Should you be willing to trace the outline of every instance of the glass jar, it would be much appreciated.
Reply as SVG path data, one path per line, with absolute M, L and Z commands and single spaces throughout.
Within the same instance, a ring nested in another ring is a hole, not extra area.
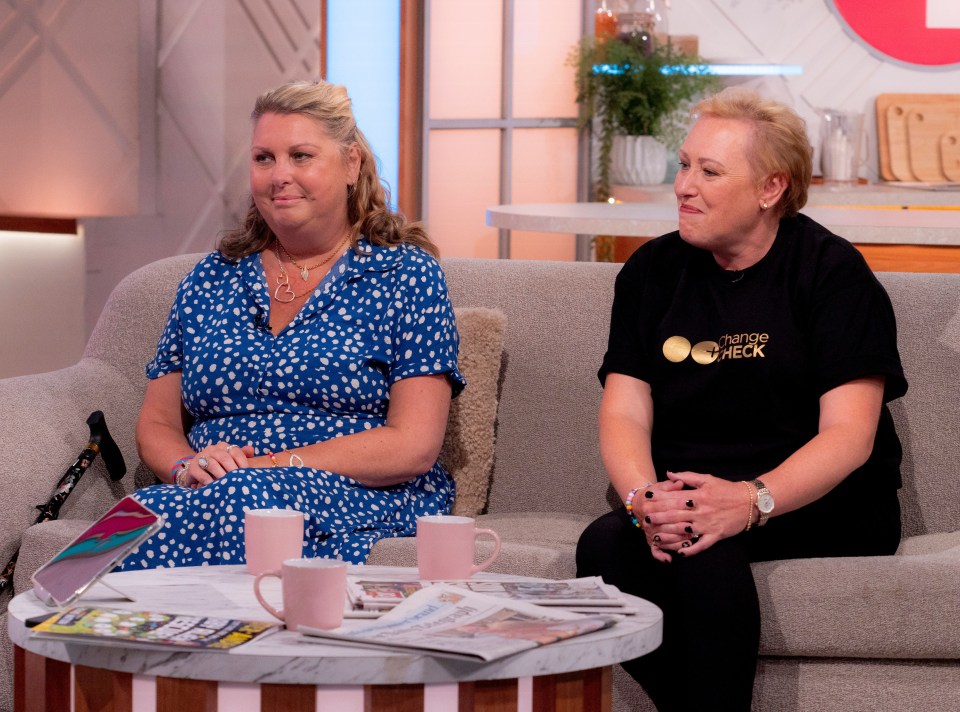
M 655 44 L 668 42 L 669 34 L 669 21 L 668 12 L 670 8 L 670 0 L 622 0 L 620 11 L 614 13 L 617 18 L 617 35 L 620 39 L 633 42 L 646 51 L 650 51 Z
M 627 9 L 619 13 L 617 17 L 617 36 L 622 41 L 636 45 L 644 54 L 652 53 L 655 41 L 654 37 L 656 26 L 656 9 L 654 0 L 630 0 L 627 5 Z
M 604 0 L 598 0 L 596 10 L 594 16 L 594 35 L 597 41 L 602 41 L 615 36 L 617 33 L 618 13 L 614 10 L 612 1 Z

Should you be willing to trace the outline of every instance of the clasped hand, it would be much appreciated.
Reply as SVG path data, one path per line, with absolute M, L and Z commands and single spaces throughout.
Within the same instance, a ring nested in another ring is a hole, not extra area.
M 668 481 L 656 483 L 636 495 L 633 504 L 635 514 L 642 527 L 654 558 L 669 563 L 675 556 L 692 556 L 705 550 L 721 539 L 737 534 L 745 528 L 748 514 L 747 500 L 742 483 L 728 481 L 711 475 L 690 472 L 668 473 Z
M 188 486 L 195 489 L 207 485 L 223 476 L 230 471 L 251 466 L 249 459 L 253 457 L 255 451 L 251 445 L 237 446 L 224 442 L 220 442 L 203 448 L 189 463 L 187 470 Z

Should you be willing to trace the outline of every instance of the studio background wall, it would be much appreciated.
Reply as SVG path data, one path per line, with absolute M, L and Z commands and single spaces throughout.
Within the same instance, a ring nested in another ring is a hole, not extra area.
M 376 68 L 357 60 L 389 43 L 368 28 L 381 30 L 386 17 L 395 22 L 402 0 L 170 0 L 4 0 L 0 10 L 0 214 L 77 218 L 83 233 L 58 254 L 81 275 L 79 280 L 60 279 L 44 268 L 44 253 L 0 240 L 0 279 L 10 286 L 12 272 L 59 297 L 59 303 L 25 299 L 29 288 L 5 297 L 4 333 L 16 333 L 25 351 L 60 357 L 64 366 L 76 359 L 110 292 L 125 275 L 150 261 L 174 254 L 212 250 L 220 231 L 236 224 L 246 205 L 248 114 L 256 94 L 289 79 L 318 78 L 326 71 L 321 44 L 324 19 L 354 8 L 352 35 L 336 34 L 344 50 L 330 63 L 331 79 L 350 83 L 349 69 L 376 75 Z M 464 16 L 499 15 L 514 7 L 513 60 L 532 65 L 519 76 L 535 77 L 533 84 L 515 86 L 513 122 L 531 121 L 524 106 L 547 80 L 563 85 L 571 70 L 562 64 L 562 50 L 594 3 L 544 0 L 479 0 L 467 15 L 456 10 L 466 0 L 422 0 L 428 15 L 422 41 L 431 42 L 421 74 L 429 101 L 423 132 L 423 188 L 428 226 L 447 256 L 497 256 L 498 232 L 484 224 L 483 208 L 492 203 L 576 199 L 568 183 L 558 189 L 556 178 L 579 170 L 572 128 L 547 131 L 517 123 L 512 182 L 505 188 L 503 169 L 487 160 L 504 146 L 498 128 L 481 128 L 468 135 L 464 122 L 499 119 L 485 114 L 499 99 L 470 111 L 464 102 L 450 110 L 451 94 L 442 87 L 461 87 L 482 68 L 501 66 L 503 45 L 491 40 L 496 56 L 471 56 L 469 65 L 448 58 L 457 44 L 470 48 L 478 42 Z M 698 35 L 701 54 L 713 61 L 802 65 L 800 76 L 742 80 L 796 105 L 815 131 L 818 106 L 865 111 L 870 134 L 866 176 L 877 178 L 873 98 L 881 92 L 956 92 L 960 82 L 958 64 L 927 70 L 878 55 L 852 36 L 834 12 L 832 0 L 674 0 L 669 19 L 671 33 Z M 537 259 L 574 259 L 573 237 L 514 234 L 510 256 Z M 40 337 L 50 328 L 49 310 L 68 309 L 82 313 L 77 333 L 62 333 L 63 348 L 51 351 Z M 0 359 L 0 376 L 50 368 L 50 361 L 27 357 L 13 370 L 11 359 Z M 394 69 L 383 69 L 383 96 L 393 96 Z M 9 301 L 17 300 L 27 318 L 12 322 Z M 542 35 L 544 27 L 563 27 L 564 42 Z M 570 117 L 569 97 L 548 116 Z M 551 146 L 552 161 L 530 158 L 542 146 Z M 379 152 L 392 164 L 389 128 Z M 542 19 L 562 6 L 565 19 Z M 399 121 L 389 108 L 388 126 Z M 945 0 L 909 0 L 941 5 Z M 358 109 L 370 111 L 367 98 Z

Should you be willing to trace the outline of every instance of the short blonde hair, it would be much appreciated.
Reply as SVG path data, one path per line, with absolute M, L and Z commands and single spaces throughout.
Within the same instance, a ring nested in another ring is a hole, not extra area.
M 805 121 L 791 108 L 779 102 L 763 98 L 754 92 L 736 88 L 729 88 L 699 102 L 692 109 L 693 118 L 710 117 L 746 121 L 752 126 L 752 139 L 746 149 L 749 162 L 759 185 L 772 175 L 781 174 L 786 177 L 788 185 L 778 206 L 780 214 L 789 217 L 794 216 L 806 205 L 809 185 L 812 177 L 812 161 L 813 149 L 807 136 Z

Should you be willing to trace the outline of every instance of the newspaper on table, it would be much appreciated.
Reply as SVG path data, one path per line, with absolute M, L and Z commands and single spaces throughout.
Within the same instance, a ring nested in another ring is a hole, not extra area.
M 388 610 L 401 603 L 414 593 L 426 587 L 429 583 L 412 577 L 408 579 L 396 579 L 372 578 L 365 576 L 355 576 L 347 575 L 347 597 L 353 608 L 361 610 Z
M 455 583 L 474 592 L 515 600 L 520 600 L 544 606 L 573 606 L 618 607 L 624 603 L 623 594 L 615 587 L 604 583 L 600 577 L 590 577 L 557 581 L 549 580 L 467 580 Z
M 317 642 L 407 650 L 413 649 L 440 655 L 480 661 L 490 661 L 544 645 L 614 626 L 618 619 L 613 616 L 586 616 L 557 608 L 549 609 L 522 601 L 506 600 L 500 597 L 476 593 L 448 583 L 438 583 L 421 588 L 385 614 L 374 624 L 362 627 L 327 630 L 299 627 L 302 639 Z
M 481 593 L 506 599 L 524 601 L 544 606 L 557 606 L 582 612 L 612 613 L 627 614 L 634 613 L 636 609 L 628 606 L 623 595 L 616 587 L 606 584 L 598 576 L 557 581 L 549 580 L 526 580 L 485 577 L 487 578 L 450 581 L 444 582 L 477 593 Z M 383 611 L 391 609 L 431 583 L 413 578 L 379 578 L 367 576 L 348 576 L 348 598 L 354 611 Z
M 31 634 L 40 637 L 76 637 L 108 644 L 121 641 L 128 646 L 166 646 L 199 650 L 229 650 L 279 628 L 276 623 L 230 619 L 203 616 L 92 607 L 76 607 L 44 617 L 33 625 Z

